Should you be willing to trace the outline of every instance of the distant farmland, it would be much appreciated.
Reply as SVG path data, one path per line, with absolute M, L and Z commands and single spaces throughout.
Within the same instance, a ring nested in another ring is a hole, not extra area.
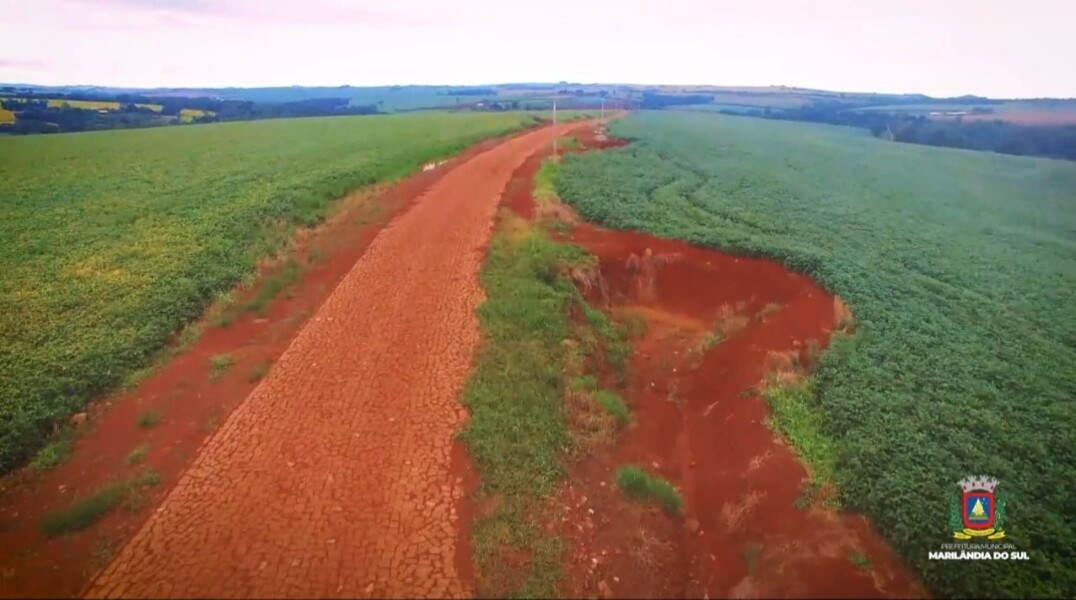
M 483 138 L 507 133 L 535 122 L 532 116 L 520 113 L 451 114 L 421 113 L 408 115 L 272 120 L 189 127 L 128 130 L 67 135 L 0 138 L 0 273 L 0 300 L 6 308 L 0 318 L 0 473 L 22 464 L 42 442 L 51 425 L 82 409 L 88 399 L 112 388 L 147 361 L 186 322 L 198 316 L 209 301 L 250 273 L 257 260 L 279 247 L 297 225 L 315 223 L 327 213 L 333 200 L 360 186 L 401 177 L 429 161 L 452 154 Z
M 645 113 L 614 123 L 613 132 L 635 140 L 628 148 L 570 156 L 561 163 L 558 190 L 584 217 L 614 228 L 634 229 L 749 255 L 768 256 L 809 275 L 847 301 L 856 317 L 857 333 L 852 337 L 837 336 L 816 373 L 816 397 L 801 409 L 820 418 L 826 436 L 838 448 L 837 483 L 844 506 L 865 513 L 939 597 L 1068 597 L 1076 587 L 1076 525 L 1073 521 L 1072 477 L 1076 468 L 1076 312 L 1073 293 L 1076 288 L 1076 163 L 887 142 L 859 129 L 705 114 Z M 1029 562 L 928 561 L 928 552 L 953 539 L 949 504 L 957 479 L 982 474 L 999 478 L 1008 496 L 1005 540 L 1033 555 Z
M 120 106 L 120 102 L 98 101 L 70 100 L 66 99 L 49 99 L 47 105 L 51 108 L 58 108 L 66 105 L 72 108 L 84 109 L 111 110 L 119 110 Z

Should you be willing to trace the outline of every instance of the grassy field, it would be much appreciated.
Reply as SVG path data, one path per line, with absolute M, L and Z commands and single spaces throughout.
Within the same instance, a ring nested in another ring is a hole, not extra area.
M 1072 489 L 1076 457 L 1076 165 L 1068 162 L 890 143 L 856 129 L 698 114 L 665 112 L 640 114 L 615 123 L 613 132 L 637 140 L 629 148 L 565 157 L 557 182 L 559 194 L 586 217 L 612 227 L 636 229 L 745 254 L 769 256 L 811 276 L 847 300 L 859 323 L 855 337 L 838 338 L 819 366 L 809 407 L 837 448 L 835 475 L 844 505 L 867 515 L 938 596 L 1062 596 L 1076 590 L 1076 506 Z M 927 561 L 927 552 L 953 540 L 948 508 L 958 480 L 972 474 L 997 476 L 1006 495 L 1006 540 L 1031 554 L 1030 562 Z
M 148 360 L 182 324 L 198 316 L 211 299 L 249 275 L 258 259 L 278 248 L 298 224 L 313 224 L 325 215 L 333 200 L 360 186 L 403 176 L 431 160 L 449 155 L 481 139 L 515 130 L 533 122 L 531 115 L 422 113 L 413 115 L 279 120 L 61 135 L 0 138 L 0 292 L 0 434 L 0 473 L 26 462 L 38 448 L 51 425 L 80 410 L 90 398 L 111 389 Z

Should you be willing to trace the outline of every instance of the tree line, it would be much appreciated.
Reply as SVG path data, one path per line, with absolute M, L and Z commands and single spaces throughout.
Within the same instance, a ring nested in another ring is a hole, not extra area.
M 183 122 L 195 123 L 320 116 L 380 114 L 380 110 L 377 104 L 351 106 L 349 98 L 324 98 L 281 103 L 258 103 L 247 101 L 212 98 L 158 97 L 128 94 L 108 96 L 77 93 L 65 94 L 21 94 L 17 97 L 0 98 L 0 106 L 15 113 L 15 123 L 0 124 L 0 133 L 21 134 L 52 133 L 171 125 Z M 49 99 L 68 101 L 119 102 L 119 109 L 80 108 L 67 105 L 49 106 Z M 184 110 L 196 110 L 204 113 L 184 121 L 180 118 Z M 139 105 L 160 105 L 160 110 Z
M 1023 125 L 997 120 L 964 120 L 960 118 L 931 119 L 924 116 L 876 111 L 850 111 L 845 104 L 819 102 L 800 108 L 779 110 L 761 109 L 742 111 L 721 110 L 724 114 L 782 120 L 804 121 L 856 127 L 867 129 L 875 136 L 900 142 L 995 152 L 1014 155 L 1036 156 L 1069 160 L 1076 160 L 1076 125 Z

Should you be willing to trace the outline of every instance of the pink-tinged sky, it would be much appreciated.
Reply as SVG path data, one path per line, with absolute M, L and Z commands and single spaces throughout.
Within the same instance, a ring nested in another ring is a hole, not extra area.
M 1076 32 L 1076 2 L 1069 0 L 515 0 L 0 0 L 0 81 L 46 84 L 88 84 L 139 87 L 196 87 L 310 85 L 458 84 L 533 81 L 613 82 L 735 85 L 786 85 L 850 91 L 917 92 L 940 96 L 972 94 L 1000 97 L 1076 97 Z

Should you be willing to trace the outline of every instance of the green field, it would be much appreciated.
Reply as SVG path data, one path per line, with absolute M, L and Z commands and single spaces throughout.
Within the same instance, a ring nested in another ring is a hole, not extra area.
M 699 114 L 646 112 L 615 123 L 612 132 L 637 140 L 627 148 L 565 157 L 558 180 L 558 193 L 588 218 L 612 227 L 635 229 L 745 254 L 769 256 L 810 275 L 849 302 L 858 322 L 857 336 L 837 340 L 817 371 L 815 409 L 840 452 L 835 476 L 845 506 L 866 514 L 937 596 L 1066 596 L 1076 591 L 1076 405 L 1076 163 L 885 142 L 857 129 Z M 1030 562 L 927 561 L 927 552 L 953 540 L 948 511 L 956 481 L 974 473 L 997 476 L 1006 495 L 1006 540 L 1031 554 Z
M 110 390 L 152 357 L 184 323 L 198 316 L 212 298 L 249 275 L 259 258 L 276 250 L 298 224 L 313 224 L 325 215 L 333 200 L 358 187 L 403 176 L 429 161 L 452 154 L 482 138 L 503 134 L 534 122 L 533 116 L 520 113 L 453 114 L 423 113 L 413 115 L 274 120 L 171 128 L 0 138 L 0 302 L 5 308 L 0 314 L 0 473 L 24 463 L 41 444 L 50 425 L 81 409 L 89 398 Z

